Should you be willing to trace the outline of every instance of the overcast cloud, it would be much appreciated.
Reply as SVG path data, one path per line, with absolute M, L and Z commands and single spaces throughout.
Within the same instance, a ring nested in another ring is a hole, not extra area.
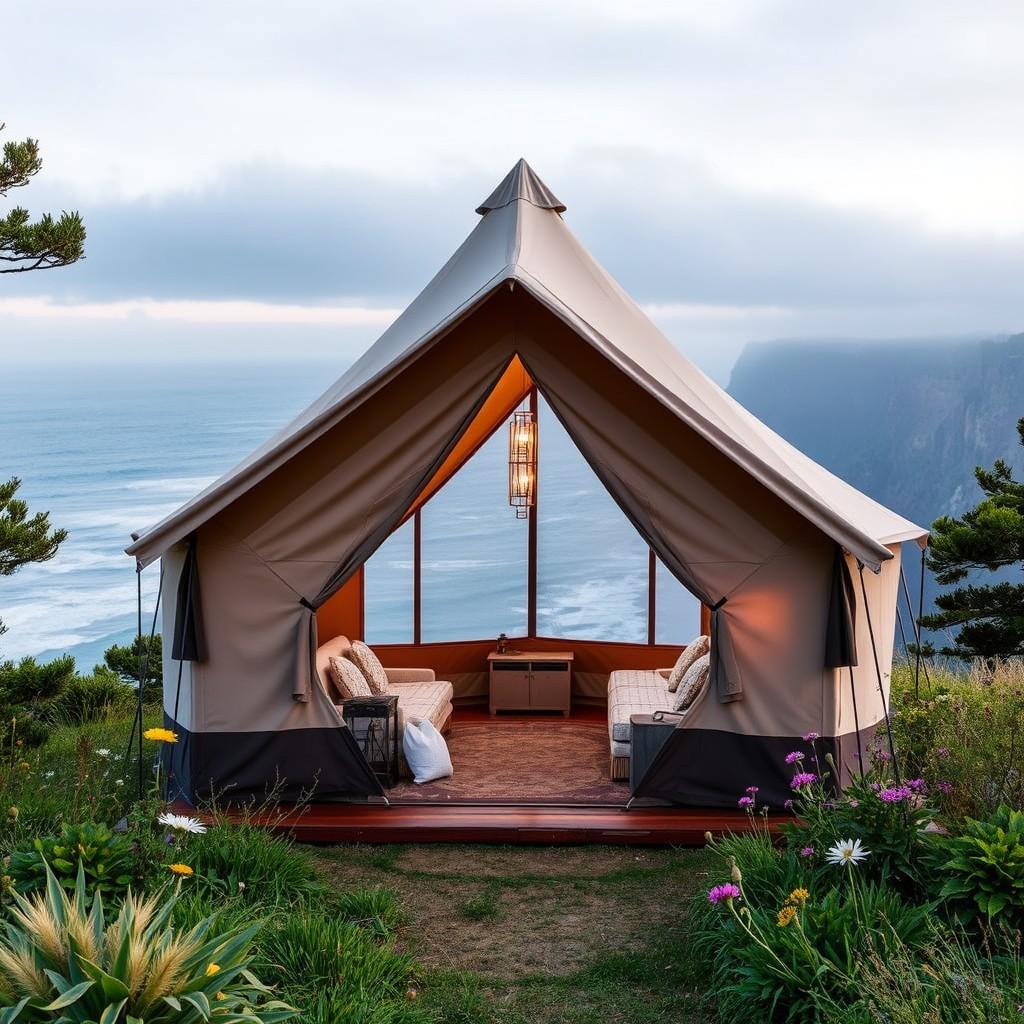
M 684 351 L 721 380 L 744 341 L 775 337 L 951 335 L 1024 331 L 1024 190 L 1020 189 L 1024 144 L 1017 127 L 1024 99 L 1024 6 L 1008 2 L 684 2 L 334 2 L 185 2 L 170 6 L 68 1 L 4 7 L 5 51 L 2 139 L 39 137 L 46 166 L 33 184 L 8 196 L 35 212 L 77 207 L 87 221 L 87 261 L 62 271 L 0 277 L 0 356 L 14 358 L 271 358 L 284 344 L 293 358 L 323 358 L 326 344 L 345 361 L 370 342 L 428 280 L 476 223 L 473 209 L 522 155 L 567 205 L 566 223 Z M 59 73 L 39 75 L 41 48 Z

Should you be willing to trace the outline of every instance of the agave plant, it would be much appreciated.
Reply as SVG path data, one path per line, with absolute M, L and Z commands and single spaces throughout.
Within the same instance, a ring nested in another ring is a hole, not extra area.
M 215 933 L 216 914 L 180 934 L 169 924 L 178 891 L 145 896 L 128 893 L 115 919 L 107 923 L 100 892 L 95 893 L 89 906 L 84 872 L 80 867 L 74 891 L 66 893 L 47 864 L 46 890 L 26 897 L 17 893 L 0 932 L 0 1024 L 47 1021 L 110 1024 L 179 1024 L 212 1020 L 220 1022 L 277 1022 L 296 1015 L 297 1010 L 280 1001 L 248 970 L 250 945 L 259 925 Z

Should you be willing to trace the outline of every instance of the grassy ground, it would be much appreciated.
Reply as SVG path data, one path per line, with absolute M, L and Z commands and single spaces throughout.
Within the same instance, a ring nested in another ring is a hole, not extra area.
M 687 951 L 688 919 L 693 897 L 705 891 L 711 862 L 703 852 L 611 847 L 499 847 L 464 845 L 318 847 L 316 857 L 332 884 L 343 890 L 384 887 L 396 893 L 405 915 L 398 932 L 398 946 L 414 954 L 422 969 L 419 998 L 440 1020 L 468 1024 L 546 1022 L 645 1024 L 668 1022 L 702 1024 L 710 1019 L 698 1007 L 702 988 Z

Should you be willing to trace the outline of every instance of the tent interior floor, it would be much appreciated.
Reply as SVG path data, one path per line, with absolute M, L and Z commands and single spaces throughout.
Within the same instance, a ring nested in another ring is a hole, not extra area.
M 570 717 L 503 713 L 492 717 L 485 706 L 457 706 L 448 737 L 454 768 L 453 778 L 419 786 L 407 779 L 386 790 L 387 800 L 363 803 L 311 802 L 299 806 L 283 805 L 247 814 L 247 819 L 304 842 L 480 842 L 540 844 L 602 843 L 606 844 L 703 846 L 706 833 L 743 832 L 752 828 L 748 816 L 737 811 L 663 805 L 656 801 L 632 801 L 627 783 L 610 781 L 605 708 L 574 705 Z M 553 764 L 569 765 L 570 782 L 561 787 L 557 778 L 542 779 L 547 756 Z M 524 733 L 529 735 L 532 772 L 523 770 L 521 757 L 508 756 L 509 746 L 522 748 Z M 506 747 L 481 757 L 480 737 L 492 732 Z M 184 804 L 176 810 L 186 813 L 192 809 Z M 460 735 L 467 740 L 460 754 Z

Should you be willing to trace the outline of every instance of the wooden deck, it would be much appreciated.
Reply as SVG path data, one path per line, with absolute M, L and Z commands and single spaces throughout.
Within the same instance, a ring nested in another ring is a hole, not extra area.
M 487 804 L 408 804 L 402 805 L 314 803 L 297 808 L 283 807 L 251 819 L 277 832 L 288 833 L 300 842 L 323 843 L 357 842 L 374 843 L 478 842 L 508 844 L 586 844 L 703 846 L 707 830 L 717 835 L 727 831 L 746 832 L 752 827 L 746 814 L 730 810 L 666 807 L 623 807 Z M 174 810 L 187 814 L 191 809 L 184 804 Z

